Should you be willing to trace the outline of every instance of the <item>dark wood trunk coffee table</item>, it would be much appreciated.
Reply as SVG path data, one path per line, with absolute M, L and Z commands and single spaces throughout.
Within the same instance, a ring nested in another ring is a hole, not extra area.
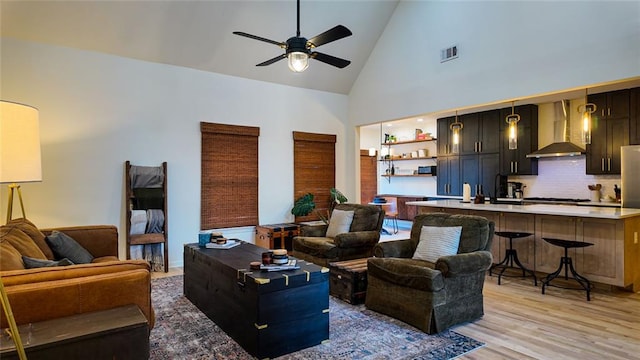
M 303 261 L 298 261 L 299 270 L 269 272 L 258 270 L 250 270 L 249 262 L 261 260 L 261 255 L 266 249 L 244 242 L 240 245 L 226 250 L 201 248 L 196 244 L 186 244 L 184 248 L 184 292 L 186 297 L 208 317 L 252 355 L 261 358 L 273 358 L 321 343 L 329 339 L 329 294 L 328 269 Z

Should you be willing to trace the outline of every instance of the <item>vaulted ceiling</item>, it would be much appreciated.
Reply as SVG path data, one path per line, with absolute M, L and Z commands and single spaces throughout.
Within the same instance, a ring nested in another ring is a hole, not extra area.
M 93 51 L 158 63 L 168 64 L 274 83 L 344 94 L 348 94 L 394 11 L 399 0 L 301 0 L 301 36 L 310 38 L 340 24 L 352 30 L 352 36 L 324 45 L 318 51 L 352 61 L 343 70 L 312 59 L 305 73 L 292 73 L 284 60 L 262 68 L 254 66 L 284 52 L 275 45 L 234 35 L 232 31 L 241 31 L 278 41 L 285 41 L 296 34 L 296 1 L 235 0 L 231 1 L 212 0 L 208 1 L 182 0 L 160 1 L 149 0 L 125 1 L 69 1 L 49 0 L 41 1 L 1 0 L 0 5 L 0 30 L 3 37 Z

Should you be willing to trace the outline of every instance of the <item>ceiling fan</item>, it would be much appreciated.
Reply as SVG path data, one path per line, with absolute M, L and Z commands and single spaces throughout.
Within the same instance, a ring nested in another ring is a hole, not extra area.
M 344 26 L 338 25 L 308 40 L 300 35 L 300 0 L 297 0 L 297 29 L 296 36 L 290 38 L 284 42 L 279 42 L 243 32 L 232 32 L 234 34 L 265 42 L 277 45 L 286 51 L 284 54 L 278 56 L 258 64 L 255 66 L 266 66 L 288 57 L 288 64 L 290 69 L 295 72 L 303 72 L 308 66 L 310 58 L 314 59 L 339 68 L 343 68 L 349 65 L 350 61 L 322 53 L 313 51 L 317 47 L 352 35 L 352 32 Z

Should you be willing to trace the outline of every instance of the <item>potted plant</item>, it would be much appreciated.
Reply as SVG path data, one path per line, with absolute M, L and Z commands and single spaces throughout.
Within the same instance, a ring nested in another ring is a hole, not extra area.
M 317 209 L 314 200 L 314 195 L 311 193 L 307 193 L 302 196 L 296 200 L 292 209 L 291 213 L 296 216 L 306 216 L 314 211 L 322 221 L 326 224 L 328 224 L 331 213 L 335 207 L 335 205 L 347 202 L 348 200 L 340 191 L 335 188 L 331 188 L 329 192 L 330 192 L 330 206 L 328 213 L 326 217 Z

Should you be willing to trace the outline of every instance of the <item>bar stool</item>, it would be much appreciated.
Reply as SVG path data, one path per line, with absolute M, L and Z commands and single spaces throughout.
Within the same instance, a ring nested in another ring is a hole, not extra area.
M 534 272 L 524 267 L 518 259 L 517 252 L 512 245 L 514 239 L 524 238 L 532 235 L 531 233 L 521 232 L 495 232 L 495 235 L 509 239 L 509 247 L 506 251 L 504 259 L 500 263 L 492 265 L 489 271 L 491 277 L 494 269 L 500 267 L 501 269 L 498 275 L 498 285 L 501 285 L 501 276 L 514 276 L 512 275 L 504 275 L 505 270 L 508 268 L 518 268 L 522 269 L 522 276 L 523 278 L 527 277 L 526 273 L 529 273 L 534 279 L 534 286 L 537 286 L 537 279 Z M 518 266 L 517 267 L 513 265 L 514 263 Z
M 561 258 L 560 264 L 557 270 L 546 277 L 542 282 L 542 294 L 545 294 L 545 286 L 553 286 L 566 289 L 582 290 L 574 287 L 564 287 L 556 285 L 549 285 L 550 281 L 557 278 L 564 266 L 564 276 L 565 280 L 569 280 L 568 273 L 569 270 L 573 276 L 573 279 L 579 283 L 586 292 L 587 296 L 587 301 L 590 301 L 590 290 L 592 289 L 592 285 L 589 280 L 577 273 L 572 264 L 572 259 L 568 255 L 568 248 L 580 248 L 594 245 L 592 243 L 558 239 L 550 238 L 542 238 L 547 242 L 553 245 L 563 247 L 564 249 L 564 257 Z

